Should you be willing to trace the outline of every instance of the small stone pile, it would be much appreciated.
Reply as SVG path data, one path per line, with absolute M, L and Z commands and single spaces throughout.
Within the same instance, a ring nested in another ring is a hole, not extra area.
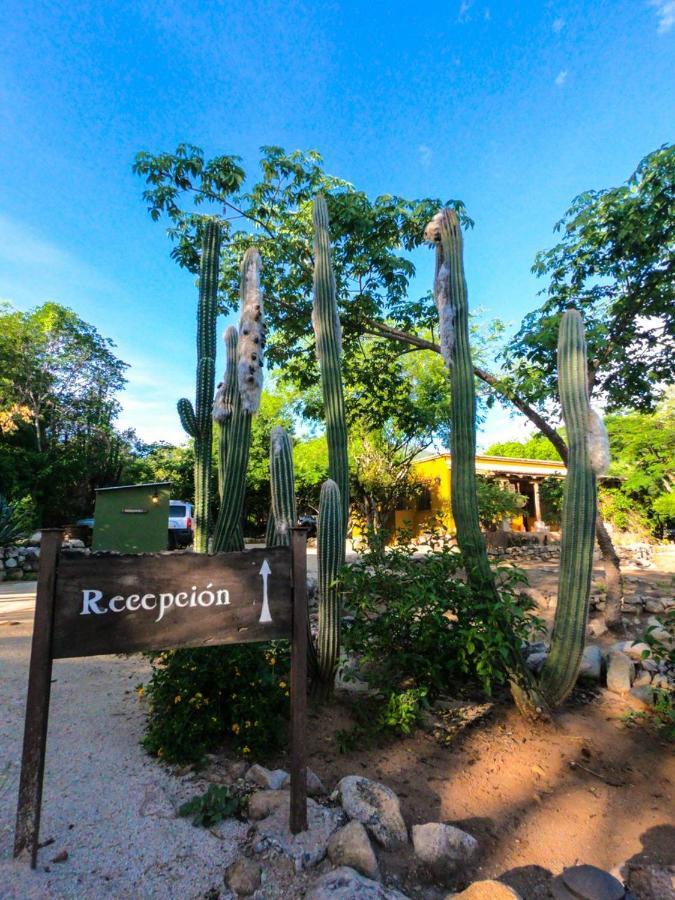
M 0 581 L 36 581 L 39 564 L 41 533 L 36 531 L 26 543 L 0 547 Z M 78 539 L 70 539 L 63 542 L 62 549 L 72 555 L 87 555 L 91 552 L 85 546 L 84 542 Z

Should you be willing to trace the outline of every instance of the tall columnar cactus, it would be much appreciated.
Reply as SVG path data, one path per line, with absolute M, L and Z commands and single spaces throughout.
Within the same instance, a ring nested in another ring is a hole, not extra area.
M 597 501 L 596 492 L 596 476 L 605 472 L 609 462 L 608 441 L 602 420 L 589 405 L 588 397 L 587 360 L 583 318 L 577 310 L 568 309 L 562 317 L 559 330 L 558 353 L 558 373 L 559 391 L 567 433 L 569 452 L 563 506 L 559 588 L 551 650 L 541 674 L 541 686 L 549 705 L 555 705 L 563 701 L 573 688 L 577 678 L 582 658 L 588 614 L 592 572 Z
M 340 633 L 339 595 L 333 584 L 337 572 L 344 562 L 345 544 L 349 510 L 348 442 L 341 371 L 341 330 L 337 306 L 336 287 L 332 263 L 328 214 L 325 199 L 318 195 L 313 204 L 314 251 L 314 298 L 312 321 L 315 334 L 325 412 L 331 486 L 326 491 L 324 518 L 324 543 L 332 548 L 331 552 L 319 553 L 319 635 L 318 644 L 319 664 L 318 677 L 327 684 L 332 680 L 338 662 Z M 340 516 L 336 516 L 332 506 L 339 504 Z M 336 528 L 338 532 L 329 534 L 327 530 Z
M 195 519 L 194 548 L 196 552 L 204 553 L 208 551 L 209 528 L 209 507 L 212 461 L 212 433 L 211 410 L 214 392 L 216 343 L 217 296 L 220 244 L 220 229 L 216 223 L 209 221 L 206 225 L 203 238 L 200 268 L 198 309 L 197 318 L 197 362 L 195 407 L 186 397 L 179 400 L 177 407 L 183 428 L 194 439 L 195 451 L 194 477 L 195 483 Z
M 270 441 L 270 471 L 271 493 L 270 528 L 266 537 L 267 546 L 290 546 L 291 528 L 296 525 L 297 519 L 292 449 L 291 440 L 282 427 L 275 427 L 272 431 Z
M 498 615 L 501 607 L 499 594 L 488 558 L 480 524 L 475 475 L 475 388 L 469 336 L 468 296 L 463 264 L 463 240 L 457 213 L 451 209 L 442 209 L 426 227 L 424 237 L 436 247 L 434 294 L 439 315 L 441 351 L 449 371 L 451 384 L 451 502 L 458 543 L 464 559 L 468 580 L 475 594 L 492 602 Z M 529 714 L 544 712 L 546 704 L 523 661 L 517 641 L 511 634 L 509 623 L 504 619 L 503 631 L 505 635 L 508 658 L 505 662 L 516 702 L 523 711 Z
M 226 481 L 227 450 L 233 417 L 236 411 L 241 414 L 238 392 L 238 380 L 237 376 L 238 358 L 237 350 L 238 340 L 238 331 L 234 326 L 230 326 L 225 330 L 224 339 L 226 351 L 226 365 L 223 381 L 218 385 L 213 405 L 213 419 L 219 431 L 218 438 L 218 486 L 219 498 L 222 505 L 224 493 L 224 485 Z M 243 533 L 240 522 L 233 543 L 233 549 L 244 549 Z
M 263 320 L 263 303 L 260 282 L 261 258 L 256 248 L 248 248 L 242 261 L 240 299 L 241 309 L 236 351 L 236 384 L 234 380 L 234 367 L 229 365 L 223 385 L 223 405 L 227 396 L 231 406 L 228 425 L 224 433 L 225 444 L 222 471 L 222 491 L 221 504 L 214 534 L 214 551 L 230 551 L 243 549 L 243 538 L 241 530 L 251 432 L 251 417 L 258 410 L 262 388 L 265 335 Z M 234 356 L 230 357 L 231 336 L 228 341 L 228 362 L 234 363 Z
M 339 653 L 340 625 L 340 601 L 337 578 L 344 559 L 343 508 L 340 491 L 335 481 L 328 479 L 322 484 L 319 506 L 317 546 L 319 607 L 319 621 L 317 655 L 318 677 L 323 684 L 330 685 L 334 677 Z M 310 653 L 310 660 L 314 659 Z

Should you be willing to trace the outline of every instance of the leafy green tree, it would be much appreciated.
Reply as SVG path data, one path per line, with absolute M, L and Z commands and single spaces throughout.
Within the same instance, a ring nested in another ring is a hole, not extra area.
M 555 229 L 563 235 L 557 245 L 536 255 L 533 272 L 549 279 L 542 305 L 524 318 L 519 332 L 503 354 L 508 373 L 518 391 L 533 403 L 548 404 L 557 396 L 555 345 L 559 319 L 570 304 L 583 312 L 589 352 L 589 370 L 591 393 L 603 398 L 609 410 L 630 408 L 650 412 L 675 374 L 675 220 L 672 213 L 675 202 L 675 146 L 663 146 L 643 159 L 625 185 L 607 190 L 585 192 L 576 198 Z
M 527 502 L 527 498 L 516 492 L 508 490 L 493 480 L 484 476 L 477 476 L 476 483 L 478 498 L 479 513 L 481 524 L 486 530 L 493 530 L 500 525 L 503 520 L 512 518 L 520 514 Z
M 189 500 L 194 496 L 194 443 L 190 440 L 186 444 L 176 446 L 163 441 L 150 444 L 139 443 L 136 447 L 134 455 L 125 468 L 122 477 L 130 483 L 139 483 L 153 481 L 171 481 L 171 498 Z
M 495 443 L 489 446 L 485 452 L 489 455 L 500 456 L 508 458 L 536 459 L 547 460 L 560 460 L 560 454 L 550 441 L 541 434 L 534 434 L 525 441 L 510 441 Z
M 91 510 L 94 488 L 101 484 L 116 483 L 132 454 L 134 437 L 130 432 L 120 433 L 114 425 L 120 408 L 116 393 L 124 386 L 126 365 L 114 355 L 112 343 L 69 309 L 51 302 L 22 313 L 5 303 L 0 306 L 0 412 L 0 481 L 9 498 L 15 500 L 30 494 L 37 508 L 41 524 L 65 524 Z

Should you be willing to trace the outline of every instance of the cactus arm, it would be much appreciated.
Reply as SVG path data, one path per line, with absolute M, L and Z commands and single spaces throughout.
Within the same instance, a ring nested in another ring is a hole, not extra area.
M 342 525 L 345 538 L 349 512 L 349 488 L 348 443 L 341 370 L 341 332 L 337 306 L 335 279 L 332 265 L 328 214 L 325 200 L 321 195 L 314 199 L 313 212 L 315 268 L 314 273 L 314 301 L 312 319 L 321 374 L 321 380 L 326 420 L 326 430 L 329 458 L 329 475 L 339 488 L 342 504 Z M 344 562 L 344 548 L 341 556 Z
M 312 318 L 319 364 L 326 422 L 330 481 L 322 489 L 324 508 L 319 513 L 320 542 L 323 548 L 318 555 L 319 579 L 319 632 L 316 653 L 313 648 L 309 656 L 310 671 L 330 690 L 338 661 L 340 638 L 340 603 L 336 581 L 337 573 L 345 560 L 345 544 L 349 510 L 348 442 L 341 371 L 341 330 L 337 307 L 336 287 L 332 264 L 328 214 L 325 198 L 317 195 L 313 204 L 314 252 L 314 300 Z
M 329 479 L 322 486 L 320 496 L 317 539 L 319 607 L 318 654 L 318 673 L 320 681 L 326 684 L 331 684 L 335 676 L 340 648 L 340 598 L 337 580 L 344 552 L 343 525 L 342 521 L 343 507 L 338 486 L 334 481 Z
M 274 533 L 272 537 L 273 543 L 267 546 L 289 546 L 291 530 L 297 522 L 292 449 L 290 438 L 283 428 L 277 427 L 272 430 L 270 442 L 271 516 Z
M 246 251 L 241 265 L 240 320 L 235 353 L 233 332 L 228 329 L 226 336 L 228 363 L 220 399 L 228 424 L 221 432 L 221 440 L 222 492 L 221 503 L 214 534 L 214 551 L 228 551 L 244 549 L 242 521 L 251 434 L 251 416 L 259 407 L 262 385 L 265 336 L 262 293 L 260 287 L 261 260 L 257 250 L 250 248 Z
M 198 431 L 197 424 L 192 404 L 188 398 L 181 398 L 177 404 L 177 409 L 182 427 L 190 437 L 196 437 Z
M 425 228 L 425 239 L 436 246 L 436 265 L 434 294 L 440 322 L 441 351 L 449 371 L 451 384 L 451 503 L 459 547 L 462 552 L 468 581 L 475 595 L 489 600 L 499 612 L 501 600 L 488 559 L 480 524 L 475 475 L 475 387 L 469 335 L 468 294 L 463 263 L 463 240 L 458 217 L 453 209 L 442 209 Z M 529 716 L 546 714 L 547 708 L 542 695 L 525 665 L 517 642 L 507 621 L 503 622 L 507 656 L 505 664 L 515 701 L 522 712 Z
M 197 355 L 195 407 L 185 397 L 179 401 L 177 407 L 182 426 L 194 440 L 195 450 L 194 478 L 195 482 L 194 515 L 194 551 L 204 553 L 208 550 L 210 516 L 209 512 L 212 460 L 212 434 L 211 409 L 213 401 L 215 364 L 215 333 L 217 314 L 217 295 L 220 247 L 220 229 L 216 223 L 208 221 L 204 230 L 200 263 L 199 292 L 197 315 Z
M 597 504 L 596 491 L 596 470 L 599 474 L 609 462 L 602 422 L 588 404 L 587 360 L 583 318 L 577 310 L 569 309 L 564 314 L 560 322 L 558 349 L 558 369 L 559 391 L 567 433 L 569 453 L 563 503 L 559 591 L 550 653 L 541 674 L 541 686 L 550 705 L 558 705 L 568 696 L 576 681 L 583 653 L 588 616 Z

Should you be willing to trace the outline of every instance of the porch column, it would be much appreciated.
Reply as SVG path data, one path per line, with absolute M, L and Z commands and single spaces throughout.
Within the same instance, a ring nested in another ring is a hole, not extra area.
M 542 522 L 541 503 L 539 489 L 539 480 L 533 477 L 533 490 L 535 510 L 535 522 Z

